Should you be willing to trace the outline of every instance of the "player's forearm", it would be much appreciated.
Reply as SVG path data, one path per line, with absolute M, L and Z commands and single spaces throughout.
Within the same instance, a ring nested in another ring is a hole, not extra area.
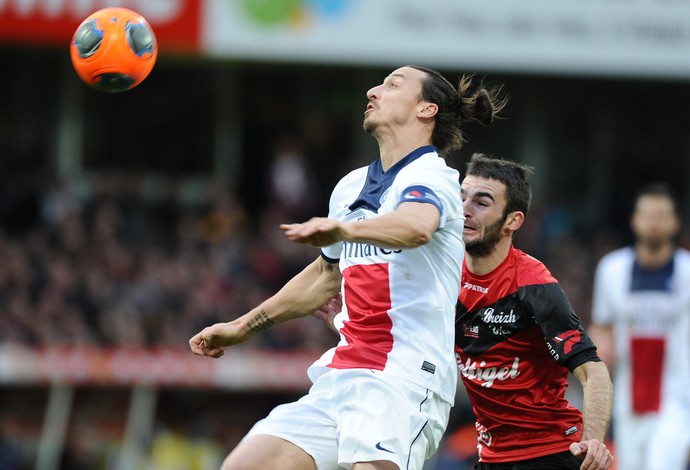
M 347 241 L 354 242 L 366 243 L 385 248 L 397 249 L 414 248 L 428 243 L 439 224 L 440 217 L 437 208 L 431 204 L 415 203 L 405 203 L 395 212 L 371 219 L 351 222 L 347 224 Z
M 610 421 L 613 397 L 611 380 L 606 365 L 602 362 L 589 362 L 577 368 L 574 373 L 582 385 L 584 393 L 584 402 L 583 411 L 584 419 L 582 440 L 597 439 L 603 443 Z
M 269 328 L 273 325 L 311 314 L 331 299 L 339 292 L 341 276 L 337 265 L 327 263 L 320 257 L 292 279 L 279 291 L 246 314 L 238 319 L 243 325 L 243 329 L 249 334 L 257 333 Z

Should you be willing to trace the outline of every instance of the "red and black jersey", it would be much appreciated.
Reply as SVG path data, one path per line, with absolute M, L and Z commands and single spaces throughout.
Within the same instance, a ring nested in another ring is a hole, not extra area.
M 582 413 L 565 400 L 568 372 L 586 362 L 599 360 L 593 343 L 583 328 L 569 301 L 556 280 L 541 262 L 512 246 L 509 254 L 502 264 L 489 274 L 478 276 L 468 271 L 464 263 L 456 320 L 456 354 L 459 370 L 477 419 L 479 457 L 482 462 L 493 463 L 519 461 L 568 450 L 570 443 L 579 441 L 582 434 Z

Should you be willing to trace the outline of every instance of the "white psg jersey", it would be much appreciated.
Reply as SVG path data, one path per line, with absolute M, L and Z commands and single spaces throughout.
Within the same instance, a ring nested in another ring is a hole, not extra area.
M 338 263 L 343 276 L 342 292 L 343 309 L 334 322 L 340 333 L 340 342 L 312 365 L 308 373 L 312 381 L 327 369 L 367 368 L 408 380 L 432 390 L 452 404 L 455 395 L 457 375 L 454 352 L 454 317 L 459 290 L 464 245 L 461 237 L 464 218 L 460 197 L 459 173 L 446 165 L 431 145 L 416 150 L 383 173 L 380 160 L 352 172 L 343 178 L 334 189 L 330 200 L 329 217 L 345 221 L 369 219 L 393 212 L 401 202 L 412 201 L 432 204 L 439 209 L 441 217 L 440 226 L 428 243 L 413 249 L 387 249 L 363 243 L 341 242 L 322 249 L 322 257 Z
M 690 340 L 669 342 L 687 320 L 690 306 L 690 252 L 683 249 L 676 249 L 672 262 L 658 271 L 647 272 L 635 265 L 635 253 L 631 246 L 608 253 L 598 264 L 595 277 L 592 316 L 593 323 L 613 326 L 617 365 L 614 377 L 614 413 L 619 416 L 658 413 L 663 400 L 677 400 L 677 395 L 686 393 L 690 382 L 690 371 L 687 366 L 690 355 Z

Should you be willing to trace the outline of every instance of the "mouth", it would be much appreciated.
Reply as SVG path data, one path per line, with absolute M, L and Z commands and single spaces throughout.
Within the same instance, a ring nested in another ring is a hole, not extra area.
M 465 234 L 474 234 L 478 232 L 478 228 L 466 225 L 465 225 L 464 224 L 462 233 Z
M 374 109 L 374 105 L 371 103 L 369 103 L 366 108 L 365 113 L 365 114 L 370 111 Z

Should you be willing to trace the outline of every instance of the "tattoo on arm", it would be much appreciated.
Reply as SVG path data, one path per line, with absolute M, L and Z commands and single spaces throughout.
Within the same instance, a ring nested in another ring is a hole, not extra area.
M 264 309 L 261 309 L 259 313 L 253 318 L 249 321 L 247 325 L 251 331 L 257 333 L 268 329 L 275 323 L 268 316 Z

